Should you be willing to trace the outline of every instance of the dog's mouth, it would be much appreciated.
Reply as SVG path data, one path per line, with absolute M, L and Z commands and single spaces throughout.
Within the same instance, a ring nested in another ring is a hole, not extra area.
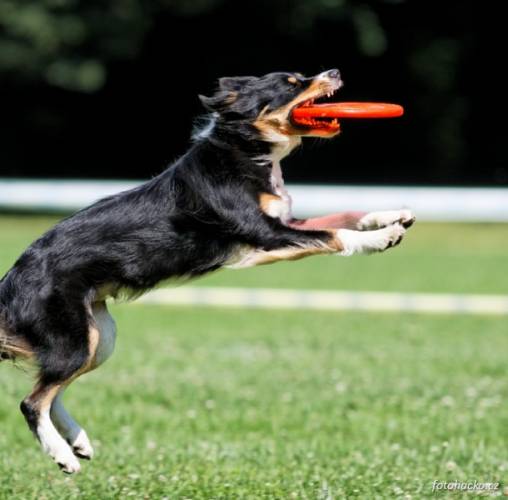
M 323 117 L 305 117 L 295 116 L 293 112 L 296 109 L 300 109 L 318 104 L 334 103 L 333 98 L 336 93 L 342 86 L 342 81 L 339 80 L 337 84 L 330 86 L 323 90 L 315 96 L 300 102 L 291 108 L 289 119 L 292 126 L 299 131 L 303 132 L 303 135 L 331 136 L 337 134 L 340 130 L 340 124 L 337 118 Z

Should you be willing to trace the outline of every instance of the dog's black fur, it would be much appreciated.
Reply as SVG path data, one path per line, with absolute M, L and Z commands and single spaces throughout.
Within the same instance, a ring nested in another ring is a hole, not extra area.
M 0 282 L 0 359 L 32 358 L 39 368 L 39 377 L 33 391 L 21 402 L 21 409 L 30 428 L 41 442 L 44 450 L 69 474 L 80 469 L 78 458 L 91 458 L 93 450 L 86 434 L 64 409 L 60 397 L 67 385 L 78 376 L 97 367 L 112 353 L 115 336 L 114 322 L 108 314 L 105 299 L 126 292 L 136 296 L 166 279 L 195 277 L 227 265 L 241 266 L 256 265 L 321 253 L 343 253 L 349 255 L 359 249 L 350 241 L 366 241 L 371 251 L 381 251 L 398 243 L 404 232 L 401 223 L 407 227 L 415 220 L 410 214 L 375 233 L 363 235 L 363 212 L 351 212 L 297 221 L 291 217 L 290 200 L 282 183 L 279 161 L 299 144 L 301 135 L 330 137 L 338 133 L 339 125 L 335 120 L 323 119 L 292 123 L 291 110 L 332 93 L 341 86 L 339 71 L 331 70 L 311 79 L 292 73 L 272 73 L 262 77 L 222 78 L 213 97 L 200 97 L 210 114 L 207 128 L 195 134 L 195 142 L 186 154 L 160 175 L 139 187 L 104 199 L 62 221 L 33 243 L 19 258 Z
M 273 192 L 271 181 L 271 162 L 259 160 L 270 156 L 272 146 L 254 124 L 260 113 L 278 109 L 294 99 L 309 86 L 313 79 L 286 73 L 273 73 L 263 77 L 223 78 L 214 97 L 200 97 L 204 105 L 213 115 L 215 125 L 208 136 L 198 137 L 188 152 L 159 176 L 137 188 L 106 198 L 60 222 L 30 246 L 19 258 L 0 283 L 0 327 L 13 338 L 24 341 L 33 352 L 40 367 L 40 378 L 46 384 L 66 380 L 82 366 L 89 354 L 87 335 L 90 319 L 85 306 L 102 287 L 111 286 L 117 291 L 124 288 L 140 293 L 169 278 L 198 276 L 221 267 L 240 244 L 267 250 L 303 244 L 311 240 L 329 240 L 329 234 L 324 231 L 297 230 L 260 211 L 259 194 Z

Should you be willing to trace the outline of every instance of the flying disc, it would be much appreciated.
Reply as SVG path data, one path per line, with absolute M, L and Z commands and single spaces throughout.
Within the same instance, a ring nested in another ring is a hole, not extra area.
M 299 106 L 292 111 L 292 117 L 296 122 L 300 119 L 317 118 L 354 118 L 358 119 L 369 118 L 390 118 L 402 116 L 404 112 L 403 107 L 397 104 L 370 102 L 340 102 L 338 103 L 328 103 Z

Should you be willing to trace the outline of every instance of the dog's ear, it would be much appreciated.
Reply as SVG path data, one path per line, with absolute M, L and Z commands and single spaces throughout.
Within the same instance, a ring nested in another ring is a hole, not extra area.
M 243 77 L 224 77 L 219 79 L 219 86 L 220 90 L 227 91 L 238 91 L 247 84 L 252 82 L 256 80 L 256 77 L 248 76 Z
M 198 96 L 201 102 L 206 109 L 213 112 L 222 112 L 228 109 L 230 105 L 234 103 L 237 97 L 237 93 L 230 91 L 218 91 L 214 96 L 209 97 L 202 95 Z

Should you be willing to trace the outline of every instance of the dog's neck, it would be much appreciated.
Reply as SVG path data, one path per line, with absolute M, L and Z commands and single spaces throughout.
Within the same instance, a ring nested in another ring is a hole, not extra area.
M 284 134 L 275 127 L 266 127 L 261 131 L 250 123 L 241 121 L 234 123 L 222 121 L 217 113 L 212 113 L 202 119 L 202 126 L 194 130 L 192 137 L 194 141 L 207 140 L 216 146 L 229 148 L 237 146 L 246 154 L 252 157 L 257 161 L 261 160 L 267 163 L 277 163 L 287 156 L 297 147 L 301 144 L 302 140 L 300 136 Z M 270 153 L 260 153 L 264 150 Z
M 272 142 L 271 157 L 273 163 L 278 163 L 284 158 L 290 154 L 293 150 L 301 144 L 301 137 L 297 136 L 279 135 L 278 133 L 280 139 L 276 142 Z
M 271 137 L 272 140 L 268 141 L 265 138 L 263 142 L 269 146 L 270 152 L 266 154 L 256 157 L 255 160 L 260 163 L 263 163 L 272 167 L 277 167 L 280 171 L 280 162 L 287 156 L 297 147 L 301 144 L 301 138 L 298 136 L 291 136 L 278 134 Z
M 212 120 L 202 132 L 194 137 L 197 143 L 208 144 L 219 148 L 220 154 L 226 149 L 230 150 L 236 160 L 246 165 L 253 161 L 252 167 L 248 167 L 250 176 L 255 172 L 267 182 L 274 194 L 280 197 L 284 206 L 284 219 L 289 219 L 291 212 L 291 199 L 285 187 L 280 162 L 302 143 L 300 136 L 284 134 L 272 129 L 268 135 L 265 130 L 261 137 L 256 130 L 250 127 L 245 127 L 238 126 L 235 130 L 229 127 L 222 127 Z

